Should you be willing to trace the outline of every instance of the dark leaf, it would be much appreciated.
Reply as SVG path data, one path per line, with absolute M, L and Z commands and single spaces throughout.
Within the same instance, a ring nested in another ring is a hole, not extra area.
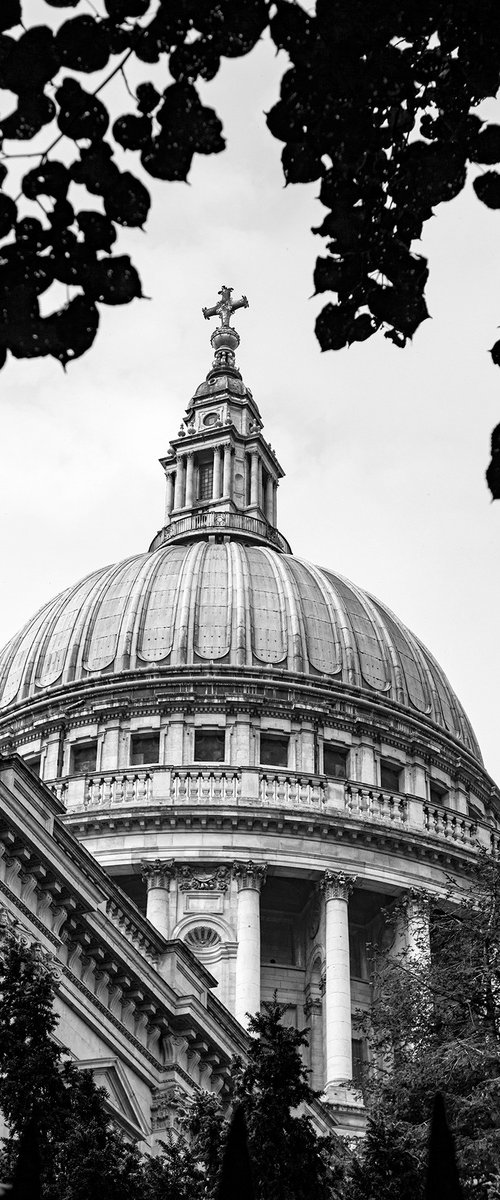
M 56 230 L 61 230 L 66 228 L 73 224 L 74 218 L 74 210 L 71 204 L 65 199 L 58 199 L 54 205 L 52 211 L 48 216 L 51 227 Z
M 70 19 L 61 26 L 56 35 L 56 47 L 61 65 L 75 71 L 92 72 L 102 69 L 108 64 L 110 49 L 105 27 L 97 20 L 90 16 L 82 15 Z
M 146 116 L 137 116 L 132 114 L 128 114 L 118 118 L 114 123 L 112 130 L 113 135 L 115 139 L 124 149 L 131 150 L 137 150 L 147 146 L 151 140 L 152 128 L 152 121 L 150 117 Z
M 145 15 L 148 11 L 150 4 L 150 0 L 105 0 L 105 8 L 110 17 L 117 21 L 121 21 L 127 18 L 138 18 Z
M 70 175 L 67 167 L 56 161 L 49 161 L 43 166 L 30 171 L 24 176 L 22 188 L 26 198 L 33 199 L 40 195 L 52 196 L 56 199 L 65 198 L 70 182 Z
M 491 356 L 494 364 L 500 366 L 500 340 L 493 345 L 490 351 Z
M 478 163 L 493 164 L 500 161 L 500 126 L 496 125 L 490 124 L 479 133 L 474 142 L 469 147 L 469 156 L 471 160 Z
M 486 476 L 487 484 L 492 496 L 492 500 L 500 499 L 500 455 L 495 455 L 489 465 L 486 471 Z
M 344 312 L 339 306 L 327 304 L 318 317 L 315 326 L 315 332 L 322 351 L 331 350 L 339 350 L 347 346 L 347 324 Z
M 2 5 L 0 11 L 0 33 L 18 24 L 21 20 L 21 5 L 20 0 L 2 0 Z
M 156 109 L 161 99 L 161 95 L 150 81 L 138 85 L 136 89 L 137 107 L 141 113 L 148 115 Z
M 43 249 L 47 242 L 47 236 L 39 220 L 32 218 L 23 218 L 16 226 L 16 242 L 18 246 L 24 246 L 29 250 L 34 252 Z
M 478 177 L 473 181 L 473 188 L 481 202 L 485 204 L 488 208 L 495 209 L 500 208 L 500 174 L 490 171 Z
M 313 27 L 313 21 L 300 6 L 287 0 L 279 0 L 276 8 L 276 12 L 270 23 L 270 30 L 271 36 L 277 48 L 285 50 L 294 61 L 304 53 Z
M 77 214 L 77 223 L 84 236 L 86 245 L 95 250 L 105 250 L 110 252 L 112 246 L 116 240 L 116 231 L 112 222 L 106 217 L 98 212 L 90 211 L 82 211 Z
M 80 295 L 73 298 L 66 307 L 46 320 L 46 324 L 50 333 L 50 353 L 65 365 L 85 353 L 92 345 L 96 335 L 99 323 L 99 314 L 95 304 L 85 296 Z
M 104 208 L 109 219 L 121 225 L 135 227 L 143 227 L 148 214 L 151 202 L 150 194 L 141 182 L 128 172 L 120 173 L 112 188 L 104 197 Z
M 60 107 L 57 120 L 61 132 L 74 140 L 83 138 L 95 141 L 103 138 L 109 123 L 109 114 L 104 104 L 96 97 L 86 92 L 75 79 L 67 78 L 56 93 L 56 99 Z
M 113 159 L 113 149 L 106 143 L 101 143 L 80 152 L 80 160 L 72 165 L 70 169 L 71 176 L 74 182 L 84 185 L 89 192 L 98 195 L 104 195 L 114 189 L 120 178 L 120 173 Z
M 316 150 L 311 148 L 306 142 L 288 144 L 283 148 L 281 159 L 284 173 L 287 184 L 312 182 L 320 177 L 324 169 L 321 159 Z
M 376 318 L 393 326 L 406 336 L 411 338 L 419 326 L 429 315 L 423 296 L 417 291 L 406 291 L 392 287 L 384 287 L 374 283 L 370 290 L 368 300 L 372 313 Z
M 362 313 L 350 324 L 348 332 L 348 342 L 363 341 L 367 339 L 375 333 L 378 327 L 378 323 L 367 313 Z
M 330 290 L 337 291 L 342 279 L 342 264 L 330 258 L 326 258 L 318 257 L 316 261 L 313 278 L 314 282 L 314 292 L 316 294 Z
M 14 225 L 17 219 L 17 208 L 15 202 L 9 197 L 5 195 L 0 195 L 0 238 L 4 238 L 10 231 Z
M 127 256 L 102 258 L 95 265 L 90 275 L 86 290 L 95 300 L 112 305 L 128 303 L 133 299 L 142 297 L 142 290 L 139 275 Z
M 154 178 L 171 181 L 186 181 L 192 161 L 193 151 L 189 146 L 171 148 L 166 140 L 159 137 L 152 140 L 151 145 L 141 153 L 141 162 L 145 170 Z
M 491 436 L 491 451 L 492 455 L 500 454 L 500 425 L 497 425 L 493 430 Z
M 21 95 L 25 92 L 31 93 L 40 91 L 56 72 L 60 65 L 53 33 L 47 26 L 36 26 L 26 30 L 15 44 L 15 48 L 9 57 L 3 85 Z
M 197 41 L 179 46 L 171 53 L 169 60 L 169 72 L 176 81 L 193 81 L 199 76 L 206 81 L 213 79 L 217 73 L 220 65 L 220 56 L 213 48 L 210 42 L 204 42 L 201 38 Z
M 52 100 L 43 94 L 29 93 L 23 93 L 19 100 L 18 106 L 15 112 L 1 122 L 0 127 L 2 133 L 5 138 L 27 140 L 35 136 L 44 126 L 52 121 L 56 112 L 56 107 Z

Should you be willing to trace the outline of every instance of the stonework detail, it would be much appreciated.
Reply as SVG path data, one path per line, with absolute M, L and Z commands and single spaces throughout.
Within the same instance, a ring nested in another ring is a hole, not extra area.
M 195 875 L 193 870 L 189 865 L 178 866 L 177 871 L 179 890 L 183 892 L 190 891 L 226 891 L 228 887 L 230 879 L 230 868 L 223 866 L 218 867 L 214 873 L 202 875 Z
M 239 892 L 245 889 L 250 889 L 259 892 L 265 882 L 267 873 L 267 864 L 258 864 L 251 860 L 244 862 L 234 862 L 232 867 L 233 877 L 236 879 Z
M 157 859 L 150 863 L 146 862 L 141 863 L 142 869 L 141 874 L 146 883 L 148 891 L 154 888 L 163 888 L 168 889 L 171 881 L 177 875 L 177 866 L 174 859 L 163 861 Z
M 340 871 L 338 872 L 327 870 L 320 881 L 320 888 L 326 901 L 333 899 L 339 899 L 348 901 L 354 889 L 357 877 L 348 875 Z

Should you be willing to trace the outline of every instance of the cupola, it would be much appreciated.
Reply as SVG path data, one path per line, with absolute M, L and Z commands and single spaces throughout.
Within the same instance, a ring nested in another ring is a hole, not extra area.
M 249 307 L 245 296 L 233 302 L 232 288 L 222 285 L 218 303 L 202 310 L 205 318 L 220 317 L 220 323 L 213 331 L 211 337 L 214 359 L 205 380 L 197 389 L 188 406 L 185 418 L 165 457 L 160 460 L 166 476 L 165 524 L 152 541 L 151 551 L 164 544 L 199 539 L 221 542 L 235 536 L 248 542 L 267 545 L 280 552 L 290 552 L 290 545 L 277 529 L 277 488 L 284 473 L 272 448 L 263 436 L 263 426 L 258 407 L 236 364 L 235 355 L 240 343 L 239 333 L 230 325 L 230 318 L 237 309 Z

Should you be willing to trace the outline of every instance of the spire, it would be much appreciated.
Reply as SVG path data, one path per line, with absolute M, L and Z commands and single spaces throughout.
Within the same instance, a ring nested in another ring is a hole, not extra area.
M 214 370 L 231 368 L 235 370 L 235 352 L 241 342 L 236 330 L 229 325 L 231 314 L 241 307 L 245 308 L 249 306 L 247 297 L 243 296 L 237 301 L 232 302 L 232 294 L 233 288 L 223 284 L 218 294 L 221 298 L 217 304 L 209 308 L 203 307 L 202 312 L 205 319 L 209 319 L 214 316 L 220 316 L 221 324 L 212 333 L 210 341 L 215 353 L 213 365 Z
M 278 484 L 284 473 L 272 448 L 261 435 L 263 426 L 258 407 L 249 388 L 245 386 L 235 362 L 235 354 L 240 342 L 239 334 L 229 323 L 236 309 L 249 307 L 246 296 L 232 301 L 232 288 L 223 285 L 218 293 L 220 300 L 213 307 L 201 309 L 206 320 L 217 315 L 221 322 L 210 335 L 215 358 L 205 380 L 197 389 L 187 408 L 185 419 L 165 458 L 161 459 L 167 481 L 165 524 L 153 540 L 150 549 L 175 541 L 239 538 L 289 552 L 289 545 L 276 528 Z

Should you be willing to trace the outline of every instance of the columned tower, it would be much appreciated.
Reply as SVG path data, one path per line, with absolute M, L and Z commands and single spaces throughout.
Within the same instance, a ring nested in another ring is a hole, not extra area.
M 277 530 L 277 487 L 284 473 L 274 452 L 263 436 L 263 426 L 258 407 L 235 362 L 235 354 L 240 342 L 239 334 L 228 322 L 235 309 L 249 306 L 246 297 L 234 302 L 231 298 L 232 289 L 223 285 L 219 293 L 221 299 L 217 305 L 202 310 L 205 317 L 219 316 L 221 324 L 213 330 L 211 337 L 214 359 L 205 381 L 198 387 L 186 411 L 186 417 L 166 456 L 160 460 L 165 471 L 167 486 L 165 524 L 153 540 L 151 551 L 166 543 L 204 536 L 220 542 L 234 534 L 248 542 L 270 545 L 275 550 L 290 552 L 289 544 Z

